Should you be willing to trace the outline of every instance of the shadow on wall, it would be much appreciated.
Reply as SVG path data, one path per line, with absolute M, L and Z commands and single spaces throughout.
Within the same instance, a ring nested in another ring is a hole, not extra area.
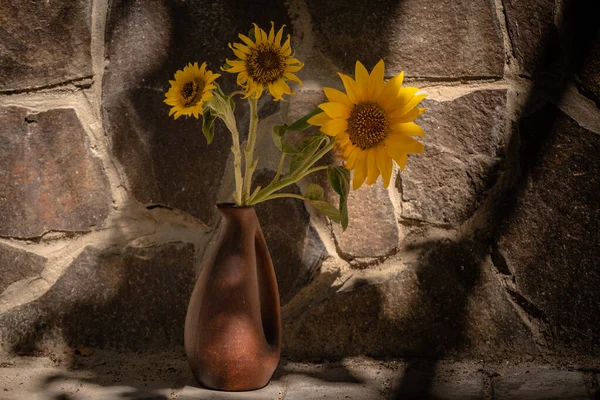
M 464 285 L 453 292 L 457 306 L 465 305 L 476 283 L 483 259 L 489 251 L 489 246 L 497 243 L 500 237 L 507 230 L 507 222 L 514 220 L 518 206 L 532 180 L 537 180 L 536 175 L 540 172 L 538 166 L 543 163 L 542 157 L 549 157 L 550 146 L 557 146 L 557 135 L 561 134 L 555 123 L 561 113 L 556 107 L 547 108 L 542 121 L 537 117 L 532 128 L 529 119 L 523 118 L 515 129 L 508 145 L 508 157 L 504 176 L 472 222 L 476 233 L 477 249 L 473 254 L 471 270 L 473 275 Z M 562 58 L 558 59 L 551 57 L 559 52 L 560 44 L 552 31 L 538 43 L 540 50 L 533 78 L 533 87 L 521 111 L 522 115 L 531 115 L 542 105 L 550 101 L 558 104 L 569 84 L 580 70 L 596 34 L 596 24 L 593 19 L 589 4 L 585 2 L 569 2 L 564 12 L 564 26 L 559 27 L 559 31 L 571 39 L 567 43 L 574 44 L 572 48 L 562 48 Z M 454 349 L 443 347 L 442 351 L 431 359 L 410 362 L 401 381 L 392 394 L 392 399 L 427 398 L 435 373 L 437 361 Z M 538 226 L 536 232 L 542 235 L 552 235 L 551 225 L 555 221 L 545 221 L 546 226 Z M 459 320 L 458 325 L 463 325 L 455 334 L 457 336 L 450 343 L 464 344 L 464 325 Z M 431 283 L 439 282 L 441 271 L 428 271 L 434 274 L 433 279 L 426 287 L 425 292 L 432 288 Z M 584 196 L 590 195 L 586 190 L 598 191 L 598 184 L 582 188 Z M 561 295 L 566 297 L 574 295 L 578 288 L 567 288 Z M 443 246 L 433 250 L 433 254 L 443 255 L 445 251 Z M 546 260 L 546 254 L 537 254 L 530 259 Z M 450 312 L 450 315 L 466 316 L 467 310 L 463 307 L 463 313 Z M 460 238 L 456 245 L 465 248 Z M 559 324 L 562 322 L 549 320 L 551 324 Z M 429 273 L 418 268 L 417 273 Z M 545 243 L 545 238 L 538 238 L 541 243 Z M 440 342 L 430 344 L 435 348 Z M 549 318 L 541 312 L 543 319 Z M 559 252 L 570 251 L 561 248 Z M 547 243 L 557 243 L 554 239 Z M 554 249 L 546 249 L 552 253 Z

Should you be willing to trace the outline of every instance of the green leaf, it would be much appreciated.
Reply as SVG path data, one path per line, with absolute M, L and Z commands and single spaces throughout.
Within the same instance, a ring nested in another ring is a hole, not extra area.
M 290 174 L 304 166 L 304 163 L 310 159 L 319 149 L 322 144 L 326 139 L 325 135 L 320 134 L 316 134 L 305 138 L 299 145 L 297 149 L 297 155 L 291 160 L 290 165 L 289 172 Z
M 230 107 L 232 111 L 236 111 L 235 110 L 236 105 L 235 102 L 232 97 L 227 97 Z
M 327 170 L 328 178 L 331 186 L 338 194 L 340 198 L 339 203 L 340 223 L 344 231 L 347 228 L 348 224 L 348 218 L 347 199 L 350 188 L 350 171 L 343 167 L 339 166 L 329 166 Z
M 206 139 L 208 144 L 210 145 L 213 139 L 214 135 L 214 122 L 216 118 L 213 114 L 211 109 L 207 106 L 204 110 L 203 115 L 202 131 Z
M 287 124 L 277 125 L 273 126 L 272 131 L 272 138 L 275 145 L 279 150 L 285 153 L 290 154 L 294 154 L 298 153 L 298 150 L 291 146 L 285 144 L 284 140 L 284 136 L 287 130 Z
M 319 114 L 323 112 L 321 109 L 318 108 L 313 111 L 305 116 L 299 119 L 286 128 L 288 129 L 286 130 L 295 131 L 303 131 L 312 126 L 308 122 L 308 120 L 314 116 Z
M 333 221 L 337 223 L 341 223 L 341 219 L 339 211 L 336 207 L 329 203 L 325 201 L 321 200 L 308 200 L 309 204 L 310 204 L 315 208 L 331 219 Z
M 318 185 L 314 184 L 309 184 L 306 191 L 305 197 L 310 200 L 323 200 L 324 198 L 324 191 L 322 187 Z

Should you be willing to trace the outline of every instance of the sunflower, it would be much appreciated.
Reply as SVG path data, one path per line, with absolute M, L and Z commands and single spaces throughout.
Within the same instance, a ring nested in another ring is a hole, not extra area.
M 226 60 L 228 66 L 222 70 L 232 73 L 238 73 L 237 82 L 243 89 L 245 96 L 257 99 L 262 95 L 263 90 L 268 89 L 275 102 L 283 99 L 283 94 L 293 94 L 285 80 L 290 80 L 302 84 L 301 80 L 293 74 L 302 68 L 304 64 L 292 56 L 292 50 L 290 46 L 290 35 L 287 35 L 287 40 L 281 45 L 282 36 L 285 25 L 275 34 L 273 21 L 269 35 L 254 23 L 254 38 L 252 39 L 242 34 L 237 35 L 245 44 L 235 43 L 229 46 L 238 58 L 237 60 Z
M 426 96 L 414 94 L 419 90 L 413 87 L 402 87 L 404 73 L 400 73 L 384 84 L 384 63 L 381 59 L 369 74 L 364 65 L 357 61 L 355 70 L 356 80 L 348 76 L 340 74 L 346 93 L 330 88 L 323 88 L 328 101 L 318 106 L 323 112 L 307 120 L 311 124 L 319 127 L 322 132 L 336 138 L 336 147 L 347 168 L 354 171 L 353 188 L 358 189 L 366 179 L 368 185 L 374 184 L 380 174 L 383 178 L 385 188 L 389 185 L 393 167 L 392 159 L 398 164 L 401 170 L 405 167 L 408 153 L 423 153 L 424 145 L 410 136 L 423 136 L 423 129 L 413 122 L 426 109 L 414 107 Z
M 213 95 L 211 90 L 216 88 L 214 81 L 221 75 L 212 73 L 210 70 L 206 70 L 206 62 L 199 67 L 197 62 L 193 64 L 189 63 L 183 70 L 178 70 L 175 74 L 175 81 L 169 81 L 171 86 L 167 93 L 164 102 L 172 107 L 169 113 L 169 117 L 174 114 L 174 119 L 178 119 L 181 115 L 198 117 L 203 111 L 203 103 L 209 100 Z

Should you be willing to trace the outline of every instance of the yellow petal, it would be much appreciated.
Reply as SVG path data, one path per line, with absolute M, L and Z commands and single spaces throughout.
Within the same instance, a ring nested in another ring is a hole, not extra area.
M 302 62 L 297 59 L 292 57 L 288 57 L 287 59 L 286 57 L 285 63 L 289 65 L 290 64 L 302 64 Z
M 352 109 L 354 105 L 351 102 L 346 94 L 336 89 L 325 87 L 323 89 L 325 94 L 329 101 L 343 104 L 349 108 Z
M 320 131 L 328 135 L 332 136 L 336 136 L 336 135 L 346 131 L 347 127 L 347 120 L 339 118 L 337 119 L 333 119 L 327 122 L 321 126 Z
M 323 103 L 318 106 L 321 109 L 328 115 L 332 118 L 342 118 L 347 119 L 350 115 L 351 109 L 341 103 L 333 102 L 326 102 L 328 103 Z
M 359 100 L 359 101 L 367 101 L 368 90 L 369 74 L 365 67 L 360 61 L 356 61 L 355 69 L 356 83 L 356 88 Z
M 254 33 L 256 45 L 258 45 L 262 43 L 261 29 L 260 29 L 256 23 L 253 23 L 254 27 Z
M 299 84 L 300 85 L 302 85 L 302 81 L 295 75 L 293 73 L 285 72 L 284 75 L 285 78 L 289 80 L 293 81 Z
M 395 104 L 397 104 L 399 107 L 403 106 L 410 101 L 419 90 L 418 88 L 414 87 L 402 87 L 399 92 L 396 99 Z
M 285 71 L 288 72 L 297 72 L 305 65 L 303 64 L 299 64 L 301 65 L 296 65 L 294 66 L 290 65 L 286 66 Z
M 274 43 L 276 46 L 280 46 L 282 36 L 283 32 L 283 30 L 286 25 L 282 25 L 282 26 L 279 31 L 278 31 L 274 41 Z
M 392 119 L 393 120 L 406 114 L 417 106 L 426 96 L 424 95 L 417 95 L 419 96 L 414 96 L 406 103 L 402 106 L 390 113 L 390 119 Z
M 336 136 L 336 143 L 340 146 L 344 146 L 350 142 L 349 135 L 345 132 L 341 133 Z
M 368 171 L 367 172 L 367 185 L 372 185 L 377 179 L 379 175 L 379 171 L 376 160 L 377 154 L 377 149 L 378 148 L 375 147 L 368 149 L 367 166 Z
M 242 34 L 238 34 L 238 36 L 245 44 L 251 48 L 255 48 L 256 46 L 254 42 L 248 37 Z
M 330 121 L 332 119 L 324 112 L 322 112 L 310 118 L 307 122 L 312 125 L 317 126 L 321 126 Z
M 361 151 L 358 156 L 354 169 L 353 184 L 353 189 L 356 190 L 362 185 L 366 178 L 367 174 L 367 152 Z
M 377 149 L 377 159 L 376 157 L 378 167 L 381 173 L 382 177 L 384 181 L 384 188 L 387 188 L 389 185 L 392 173 L 393 167 L 392 159 L 387 153 L 383 146 L 378 146 Z
M 414 121 L 414 120 L 426 110 L 425 108 L 415 108 L 401 116 L 390 116 L 391 122 L 395 124 L 396 123 L 406 123 Z
M 413 122 L 407 123 L 396 123 L 391 125 L 391 131 L 407 136 L 424 136 L 423 128 Z
M 290 44 L 291 36 L 289 35 L 287 35 L 287 39 L 284 43 L 284 44 L 281 48 L 282 53 L 285 56 L 289 55 L 291 52 Z
M 268 35 L 268 41 L 272 44 L 275 36 L 274 29 L 274 23 L 275 22 L 271 21 L 271 27 L 270 31 Z
M 357 104 L 359 103 L 359 96 L 356 88 L 356 84 L 354 80 L 350 77 L 346 75 L 339 73 L 338 74 L 342 80 L 344 86 L 346 90 L 346 93 L 348 97 L 352 103 Z
M 251 51 L 248 47 L 243 45 L 239 43 L 233 43 L 233 46 L 240 51 L 246 54 L 250 54 L 251 52 Z
M 237 57 L 242 60 L 246 60 L 247 55 L 239 50 L 235 48 L 230 44 L 228 44 L 229 48 L 233 51 L 236 56 Z
M 382 91 L 377 100 L 383 107 L 386 111 L 390 111 L 390 109 L 393 105 L 397 97 L 403 82 L 404 74 L 405 73 L 401 72 L 386 83 L 385 84 Z
M 347 169 L 352 170 L 355 168 L 358 157 L 361 153 L 362 151 L 360 148 L 352 146 L 348 146 L 352 149 L 351 150 L 346 160 L 346 165 Z
M 413 153 L 418 154 L 423 153 L 424 147 L 422 143 L 410 137 L 398 134 L 391 133 L 386 139 L 385 144 L 386 148 L 390 149 L 394 153 Z M 392 153 L 389 154 L 393 155 Z
M 383 60 L 380 60 L 373 69 L 369 77 L 369 84 L 368 82 L 369 90 L 369 98 L 376 99 L 378 98 L 382 91 L 384 86 L 383 79 L 384 81 L 384 74 L 385 68 Z

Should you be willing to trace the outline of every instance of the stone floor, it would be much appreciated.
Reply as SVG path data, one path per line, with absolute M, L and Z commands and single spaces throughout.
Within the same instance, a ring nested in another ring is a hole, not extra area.
M 150 354 L 125 354 L 78 348 L 59 356 L 18 357 L 5 355 L 0 357 L 0 400 L 75 400 L 83 399 L 228 400 L 258 399 L 263 400 L 362 399 L 492 399 L 499 400 L 520 399 L 600 400 L 599 381 L 600 367 L 593 363 L 552 363 L 561 367 L 553 367 L 533 362 L 518 363 L 487 363 L 475 361 L 378 361 L 366 358 L 353 358 L 334 363 L 307 364 L 283 360 L 270 384 L 260 391 L 228 393 L 199 388 L 192 378 L 182 351 Z

